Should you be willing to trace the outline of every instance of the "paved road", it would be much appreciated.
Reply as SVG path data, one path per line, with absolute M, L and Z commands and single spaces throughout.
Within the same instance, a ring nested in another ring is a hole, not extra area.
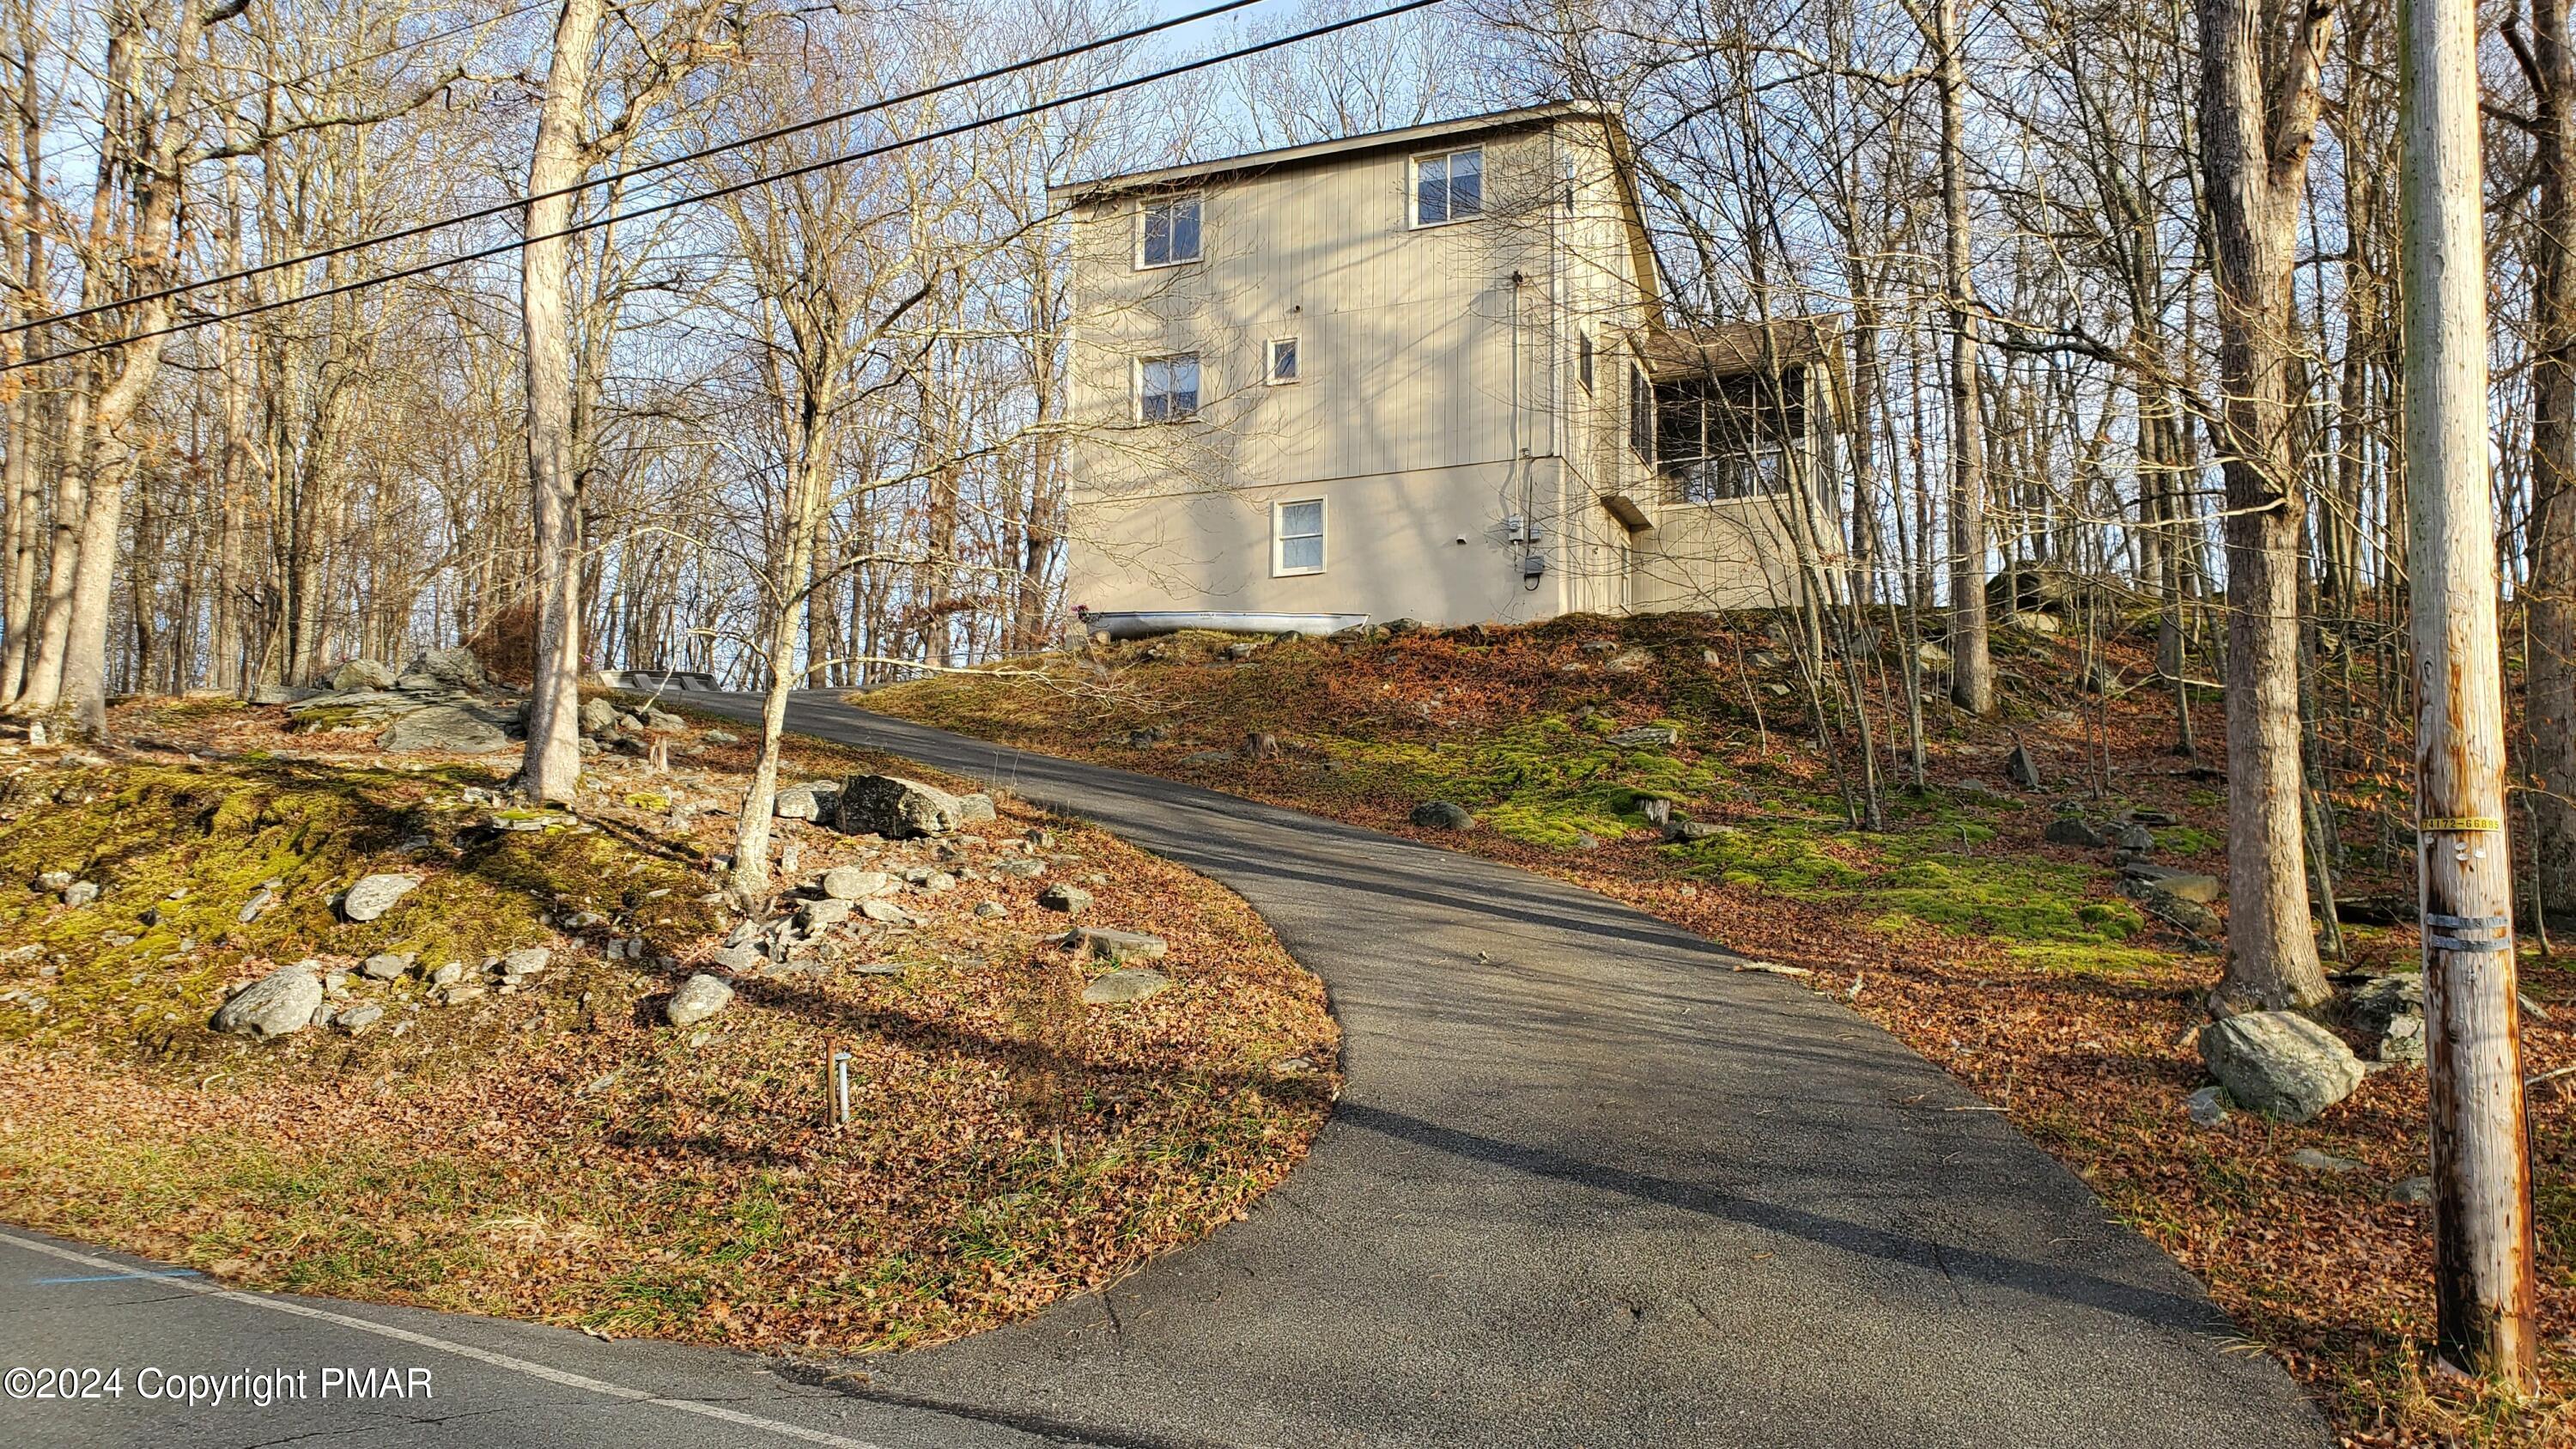
M 437 1406 L 342 1408 L 328 1425 L 298 1417 L 59 1406 L 31 1418 L 43 1442 L 253 1445 L 323 1431 L 347 1444 L 788 1443 L 1175 1446 L 1360 1445 L 2272 1446 L 2324 1444 L 2325 1427 L 2270 1359 L 2240 1350 L 2190 1278 L 2138 1236 L 2108 1223 L 2090 1192 L 1944 1075 L 1850 1012 L 1778 978 L 1734 971 L 1707 943 L 1591 894 L 1495 865 L 1165 781 L 1004 750 L 804 697 L 790 715 L 794 729 L 903 753 L 1081 814 L 1237 888 L 1329 986 L 1346 1034 L 1347 1091 L 1308 1161 L 1243 1221 L 1117 1285 L 1021 1325 L 920 1354 L 867 1361 L 856 1393 L 797 1383 L 737 1354 L 593 1341 L 552 1329 L 329 1304 L 336 1321 L 280 1312 L 280 1300 L 214 1294 L 0 1245 L 0 1362 L 140 1360 L 177 1366 L 433 1363 L 441 1376 Z M 468 1354 L 368 1332 L 370 1323 L 455 1342 Z M 0 1435 L 31 1408 L 0 1402 Z

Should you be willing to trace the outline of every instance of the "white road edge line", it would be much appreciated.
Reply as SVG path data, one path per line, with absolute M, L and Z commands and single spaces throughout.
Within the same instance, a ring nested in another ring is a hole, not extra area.
M 616 1399 L 697 1414 L 734 1425 L 836 1449 L 884 1449 L 872 1443 L 756 1416 L 713 1404 L 657 1396 L 644 1391 L 508 1355 L 266 1295 L 246 1293 L 201 1280 L 165 1279 L 167 1285 L 256 1307 L 313 1319 L 473 1360 L 563 1386 Z M 133 1271 L 129 1265 L 1 1231 L 0 1241 L 66 1261 L 122 1273 Z

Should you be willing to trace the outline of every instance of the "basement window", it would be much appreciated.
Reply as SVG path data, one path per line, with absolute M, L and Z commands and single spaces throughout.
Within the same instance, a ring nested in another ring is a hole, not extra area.
M 1200 366 L 1198 354 L 1192 353 L 1140 360 L 1138 367 L 1138 417 L 1145 422 L 1170 422 L 1188 419 L 1199 410 Z
M 1273 576 L 1322 574 L 1325 566 L 1325 501 L 1320 498 L 1278 502 L 1273 509 Z
M 1200 196 L 1194 194 L 1145 203 L 1140 212 L 1139 269 L 1159 267 L 1198 261 L 1201 257 L 1202 205 Z
M 1476 148 L 1416 158 L 1414 165 L 1415 226 L 1427 227 L 1478 216 L 1483 212 L 1482 149 Z

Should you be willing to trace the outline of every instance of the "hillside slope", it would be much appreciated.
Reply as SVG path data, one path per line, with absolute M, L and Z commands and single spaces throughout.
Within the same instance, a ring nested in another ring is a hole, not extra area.
M 1997 719 L 1977 722 L 1925 699 L 1927 789 L 1882 781 L 1883 828 L 1867 831 L 1849 721 L 1835 720 L 1839 750 L 1819 750 L 1808 685 L 1772 620 L 1663 616 L 1309 641 L 1185 635 L 914 682 L 864 695 L 869 708 L 1003 742 L 1155 773 L 1465 849 L 1571 880 L 1649 910 L 1845 999 L 1972 1086 L 2201 1277 L 2236 1318 L 2327 1396 L 2353 1442 L 2542 1442 L 2571 1431 L 2562 1400 L 2515 1412 L 2441 1398 L 2421 1364 L 2431 1325 L 2428 1223 L 2413 1180 L 2426 1171 L 2421 1071 L 2394 1065 L 2311 1125 L 2290 1128 L 2244 1111 L 2196 1125 L 2184 1099 L 2208 1082 L 2194 1041 L 2225 933 L 2223 880 L 2224 776 L 2174 753 L 2171 692 L 2122 687 L 2150 672 L 2142 641 L 2113 640 L 2097 654 L 2062 636 L 2007 628 L 1998 646 L 2009 704 Z M 2553 1378 L 2576 1366 L 2569 1165 L 2576 1160 L 2576 1112 L 2547 1088 L 2533 1105 L 2544 1223 L 2543 1289 Z M 1897 660 L 1867 660 L 1881 776 L 1907 781 Z M 2346 924 L 2347 984 L 2416 960 L 2411 928 Z M 2387 857 L 2354 850 L 2341 893 L 2377 904 L 2403 888 Z M 2534 1074 L 2576 1061 L 2576 1032 L 2534 1017 L 2525 1048 Z M 2382 839 L 2379 796 L 2338 799 L 2347 841 Z M 2573 996 L 2565 970 L 2532 956 L 2525 966 L 2530 993 L 2545 1006 Z M 2365 1058 L 2382 1050 L 2378 1032 L 2339 1026 Z M 2038 768 L 2039 789 L 2014 785 L 2016 747 Z M 2223 737 L 2217 705 L 2199 704 L 2201 740 Z

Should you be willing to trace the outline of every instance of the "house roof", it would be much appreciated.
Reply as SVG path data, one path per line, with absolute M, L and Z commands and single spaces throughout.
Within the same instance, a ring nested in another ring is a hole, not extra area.
M 1252 172 L 1264 172 L 1389 149 L 1406 149 L 1444 139 L 1532 128 L 1563 119 L 1607 120 L 1597 109 L 1575 102 L 1561 101 L 1168 167 L 1105 176 L 1050 186 L 1047 193 L 1051 202 L 1081 201 L 1205 181 Z
M 1732 376 L 1764 370 L 1767 366 L 1791 367 L 1821 360 L 1829 355 L 1839 330 L 1835 317 L 1810 317 L 1761 322 L 1731 322 L 1691 328 L 1657 328 L 1639 343 L 1650 374 L 1657 381 Z

